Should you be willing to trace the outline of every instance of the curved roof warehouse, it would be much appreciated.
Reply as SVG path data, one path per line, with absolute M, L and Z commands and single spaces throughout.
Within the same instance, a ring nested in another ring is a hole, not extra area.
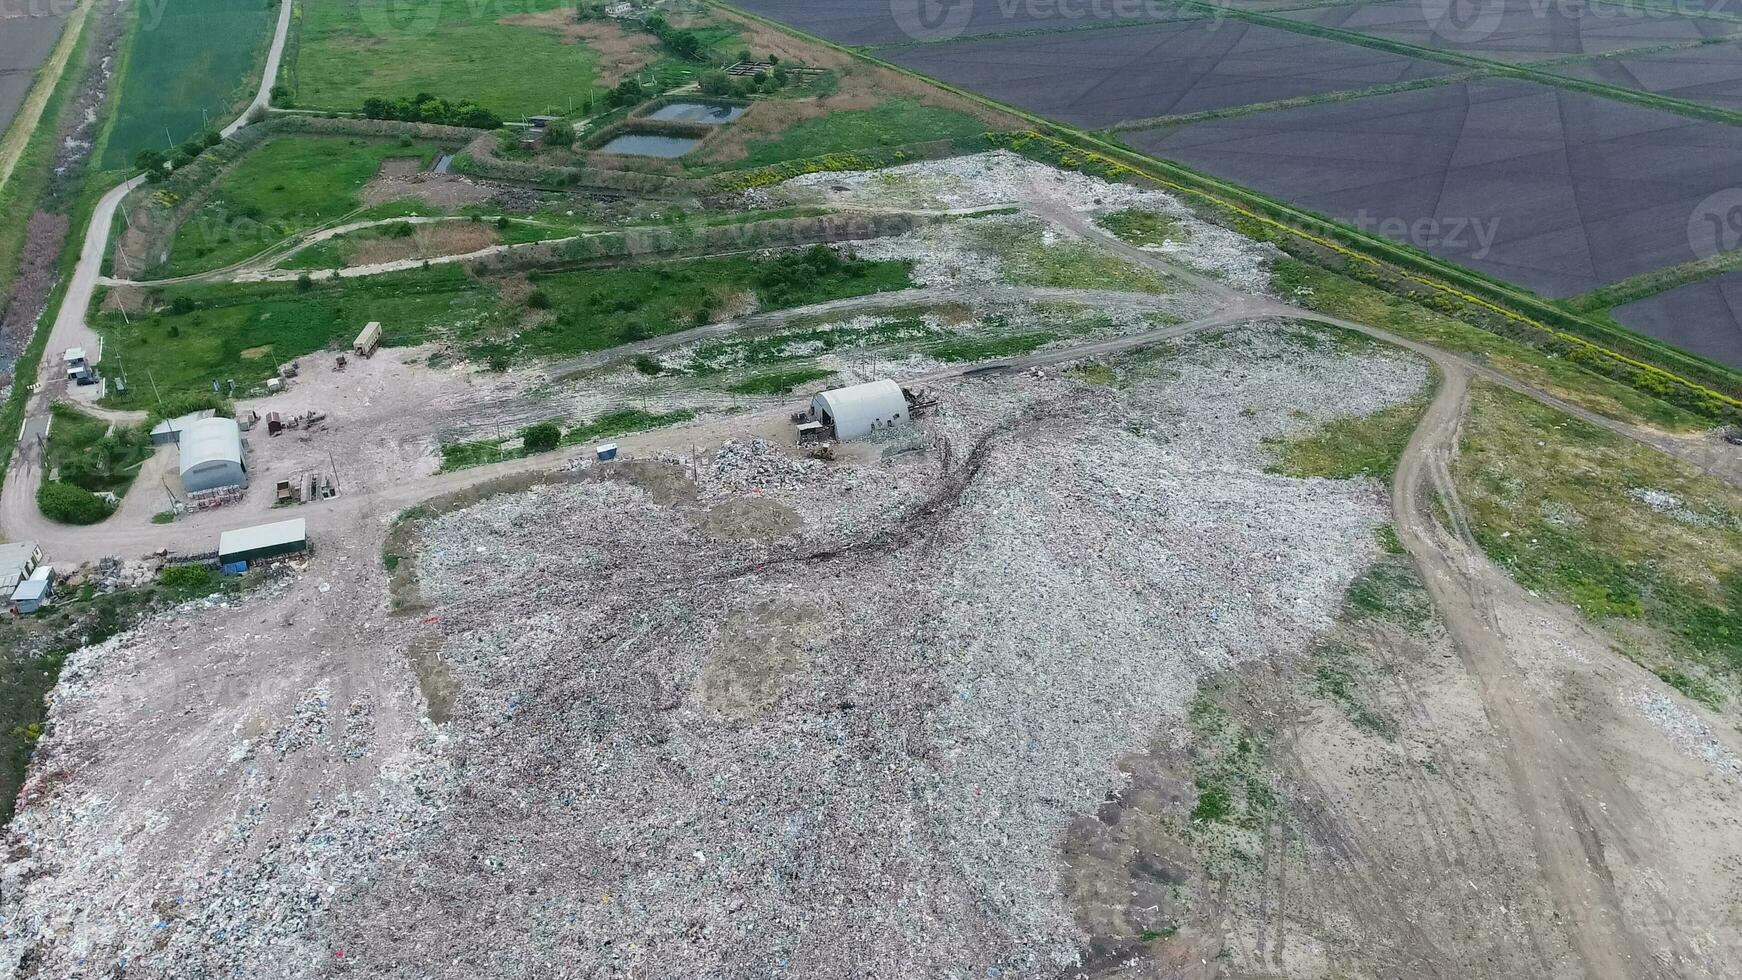
M 815 418 L 833 427 L 835 438 L 843 441 L 866 438 L 875 431 L 906 423 L 910 418 L 909 404 L 902 388 L 894 381 L 885 379 L 822 392 L 813 397 L 811 412 Z
M 208 418 L 189 423 L 181 432 L 179 468 L 184 490 L 189 493 L 247 485 L 247 470 L 239 427 L 233 418 Z

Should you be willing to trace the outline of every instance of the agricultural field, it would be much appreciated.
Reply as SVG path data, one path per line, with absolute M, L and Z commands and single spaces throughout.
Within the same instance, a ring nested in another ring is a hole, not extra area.
M 134 6 L 135 27 L 112 98 L 118 99 L 101 164 L 105 170 L 129 169 L 139 151 L 150 148 L 166 150 L 202 131 L 228 122 L 231 110 L 255 90 L 257 69 L 277 11 L 276 4 L 253 0 L 166 0 Z
M 9 5 L 0 9 L 0 135 L 5 133 L 36 80 L 37 69 L 57 45 L 66 18 L 63 11 L 46 6 L 39 10 L 27 4 L 19 10 Z
M 1638 274 L 1694 260 L 1689 223 L 1706 197 L 1735 185 L 1734 171 L 1723 162 L 1742 150 L 1742 129 L 1520 81 L 1480 81 L 1123 134 L 1131 145 L 1258 189 L 1277 198 L 1388 237 L 1550 297 L 1570 296 Z
M 1742 273 L 1732 272 L 1685 285 L 1614 308 L 1611 313 L 1612 318 L 1623 326 L 1742 371 Z
M 1673 13 L 1666 9 L 1599 1 L 1575 4 L 1541 4 L 1526 0 L 1496 0 L 1465 20 L 1455 19 L 1450 8 L 1370 0 L 1360 3 L 1282 12 L 1280 16 L 1306 24 L 1358 33 L 1377 38 L 1509 62 L 1528 62 L 1568 56 L 1595 55 L 1724 37 L 1742 32 L 1742 23 Z M 1436 10 L 1449 11 L 1435 17 Z
M 1732 111 L 1742 111 L 1742 44 L 1722 43 L 1592 59 L 1554 66 L 1551 70 L 1558 75 L 1632 89 Z
M 1450 73 L 1450 66 L 1237 21 L 1194 20 L 1136 27 L 977 39 L 893 49 L 881 54 L 890 61 L 1044 116 L 1091 129 L 1133 120 L 1212 111 L 1253 104 L 1389 85 Z
M 809 33 L 847 45 L 901 45 L 916 42 L 947 40 L 957 35 L 999 34 L 1032 31 L 1053 31 L 1199 15 L 1167 0 L 1134 4 L 1106 4 L 1080 9 L 1067 4 L 1003 3 L 976 3 L 960 5 L 960 10 L 924 16 L 917 10 L 896 15 L 896 5 L 867 4 L 857 0 L 741 0 L 736 5 L 758 15 L 788 24 Z M 1086 10 L 1096 12 L 1085 17 Z
M 361 191 L 391 163 L 415 173 L 428 167 L 437 156 L 437 147 L 397 140 L 374 140 L 319 137 L 284 137 L 272 139 L 241 157 L 214 185 L 209 196 L 178 228 L 166 260 L 151 270 L 155 279 L 206 271 L 244 260 L 279 242 L 360 210 L 364 204 Z

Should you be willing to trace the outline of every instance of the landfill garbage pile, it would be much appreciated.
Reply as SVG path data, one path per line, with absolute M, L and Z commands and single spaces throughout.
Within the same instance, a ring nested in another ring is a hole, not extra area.
M 1299 653 L 1332 618 L 1347 584 L 1374 556 L 1387 502 L 1378 483 L 1276 477 L 1263 439 L 1418 395 L 1427 371 L 1408 358 L 1316 343 L 1310 331 L 1269 323 L 1116 365 L 1117 386 L 1089 385 L 1061 372 L 950 382 L 904 451 L 820 458 L 747 439 L 668 457 L 587 464 L 549 483 L 420 520 L 415 589 L 427 610 L 384 631 L 344 602 L 353 591 L 384 588 L 376 572 L 321 593 L 370 650 L 349 656 L 350 669 L 444 678 L 442 723 L 406 726 L 394 684 L 308 678 L 295 658 L 251 698 L 277 713 L 226 742 L 229 756 L 185 758 L 169 743 L 163 775 L 185 795 L 225 807 L 194 835 L 177 829 L 190 813 L 137 813 L 124 801 L 61 790 L 78 815 L 31 817 L 30 867 L 9 866 L 8 930 L 6 949 L 55 976 L 122 966 L 125 977 L 356 976 L 403 978 L 502 976 L 903 978 L 921 976 L 1060 977 L 1079 971 L 1086 937 L 1062 888 L 1065 829 L 1120 788 L 1119 758 L 1178 730 L 1200 680 L 1238 661 Z M 119 744 L 98 710 L 138 680 L 138 653 L 81 658 L 47 758 L 96 768 Z M 258 625 L 207 646 L 184 624 L 150 645 L 153 658 L 257 643 Z M 113 845 L 114 825 L 145 825 L 176 844 L 133 853 Z M 201 633 L 223 632 L 222 610 L 204 611 Z M 304 804 L 299 764 L 321 803 Z M 233 797 L 213 791 L 244 773 Z
M 1178 725 L 1200 679 L 1239 660 L 1297 651 L 1332 618 L 1344 587 L 1373 554 L 1386 500 L 1377 483 L 1272 477 L 1258 447 L 1204 446 L 1203 416 L 1236 418 L 1251 392 L 1226 382 L 1226 359 L 1266 337 L 1283 364 L 1260 380 L 1294 386 L 1262 397 L 1291 403 L 1247 424 L 1273 431 L 1348 411 L 1337 401 L 1363 385 L 1370 403 L 1415 396 L 1427 374 L 1415 361 L 1320 351 L 1273 324 L 1194 349 L 1172 363 L 1135 368 L 1120 392 L 1052 377 L 946 386 L 920 464 L 822 464 L 765 442 L 732 442 L 705 456 L 591 470 L 604 477 L 490 500 L 431 522 L 418 575 L 424 598 L 440 611 L 445 659 L 460 689 L 450 751 L 464 787 L 423 843 L 345 902 L 357 915 L 338 937 L 357 970 L 392 977 L 487 974 L 664 977 L 1060 976 L 1080 961 L 1082 935 L 1061 892 L 1060 838 L 1069 822 L 1117 789 L 1116 759 Z M 803 516 L 775 545 L 711 537 L 703 518 L 713 508 L 748 497 Z

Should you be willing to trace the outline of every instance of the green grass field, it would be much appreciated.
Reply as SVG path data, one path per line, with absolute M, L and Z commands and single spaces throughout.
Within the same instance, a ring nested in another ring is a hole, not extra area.
M 512 348 L 537 356 L 568 356 L 680 331 L 715 319 L 717 311 L 748 293 L 763 309 L 789 308 L 911 286 L 908 262 L 837 260 L 812 269 L 808 256 L 839 256 L 831 249 L 787 253 L 778 263 L 742 256 L 642 267 L 535 274 L 532 282 L 549 302 L 552 315 L 513 339 Z M 792 269 L 792 277 L 777 274 Z
M 390 158 L 410 158 L 427 167 L 438 151 L 431 145 L 323 137 L 286 137 L 270 140 L 241 158 L 217 183 L 206 203 L 177 230 L 168 261 L 152 270 L 153 277 L 172 277 L 215 269 L 247 259 L 282 239 L 341 217 L 361 207 L 359 192 Z
M 113 313 L 98 317 L 95 324 L 105 338 L 105 364 L 126 374 L 130 382 L 125 394 L 110 394 L 107 404 L 124 408 L 149 408 L 156 391 L 164 397 L 211 391 L 211 381 L 235 379 L 239 386 L 257 384 L 275 375 L 277 364 L 336 345 L 348 344 L 365 322 L 383 322 L 387 345 L 419 344 L 439 331 L 459 328 L 491 312 L 497 303 L 493 291 L 472 281 L 456 266 L 438 266 L 430 269 L 315 286 L 306 292 L 291 284 L 179 288 L 170 297 L 185 296 L 198 304 L 191 312 L 134 319 L 130 325 Z
M 353 110 L 371 96 L 391 99 L 425 93 L 453 101 L 470 100 L 507 118 L 567 109 L 569 101 L 590 95 L 597 75 L 597 57 L 585 44 L 567 43 L 555 31 L 500 22 L 507 17 L 566 9 L 565 0 L 481 0 L 475 3 L 399 3 L 394 0 L 305 0 L 297 60 L 288 69 L 299 106 Z
M 127 169 L 140 149 L 165 149 L 207 128 L 219 128 L 230 121 L 230 113 L 258 87 L 257 65 L 264 53 L 278 7 L 263 0 L 160 0 L 133 5 L 134 31 L 119 81 L 117 110 L 101 162 L 103 169 Z
M 921 105 L 911 98 L 892 98 L 870 109 L 843 111 L 795 123 L 773 139 L 753 142 L 746 147 L 746 157 L 726 165 L 734 169 L 756 167 L 858 150 L 978 136 L 989 128 L 984 121 L 954 110 Z M 694 167 L 697 171 L 722 169 L 720 164 L 701 162 Z

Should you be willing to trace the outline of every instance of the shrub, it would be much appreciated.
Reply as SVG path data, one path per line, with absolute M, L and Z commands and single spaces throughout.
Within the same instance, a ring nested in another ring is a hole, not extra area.
M 218 572 L 207 565 L 178 565 L 164 568 L 159 574 L 159 583 L 177 599 L 190 599 L 210 595 L 223 589 L 223 582 Z
M 552 301 L 547 293 L 540 289 L 536 289 L 528 296 L 527 303 L 527 307 L 534 309 L 543 310 L 550 309 L 552 305 Z
M 306 271 L 298 276 L 296 283 L 296 289 L 301 292 L 305 292 L 310 291 L 313 287 L 313 281 L 311 276 Z
M 85 525 L 95 524 L 107 518 L 111 512 L 109 505 L 101 498 L 87 490 L 63 482 L 45 481 L 38 490 L 37 499 L 41 512 L 50 519 L 64 524 Z
M 543 452 L 555 449 L 559 445 L 562 433 L 560 428 L 556 423 L 547 421 L 533 424 L 524 429 L 521 433 L 525 449 L 530 452 Z
M 573 146 L 576 136 L 574 128 L 570 123 L 562 121 L 555 121 L 547 124 L 542 139 L 545 145 L 554 148 L 569 148 Z

